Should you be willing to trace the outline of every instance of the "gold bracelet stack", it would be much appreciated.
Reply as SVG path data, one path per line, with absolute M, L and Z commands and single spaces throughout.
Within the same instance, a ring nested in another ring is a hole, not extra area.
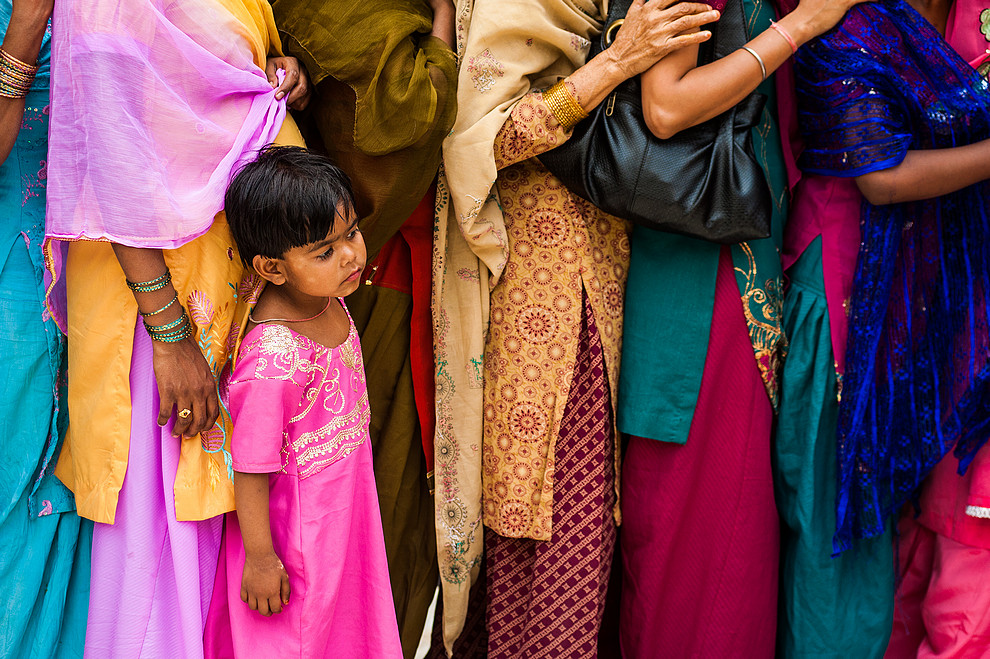
M 10 98 L 24 98 L 31 89 L 38 67 L 30 65 L 14 57 L 0 47 L 0 96 Z
M 571 128 L 588 116 L 588 115 L 568 89 L 564 80 L 560 80 L 544 92 L 543 96 L 548 106 L 560 124 L 565 130 Z

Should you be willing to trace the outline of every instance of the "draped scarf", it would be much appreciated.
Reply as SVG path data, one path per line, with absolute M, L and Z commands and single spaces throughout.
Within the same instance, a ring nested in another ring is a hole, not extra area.
M 367 0 L 349 3 L 302 0 L 273 0 L 272 4 L 286 53 L 302 59 L 316 89 L 307 111 L 330 157 L 351 176 L 370 260 L 412 214 L 435 179 L 441 156 L 441 144 L 451 130 L 456 112 L 456 57 L 446 43 L 430 35 L 433 14 L 424 0 Z
M 268 42 L 269 34 L 277 39 L 270 7 L 264 0 L 118 0 L 114 2 L 70 1 L 57 3 L 53 22 L 51 107 L 47 222 L 50 307 L 64 328 L 62 295 L 52 285 L 59 275 L 64 250 L 50 241 L 99 240 L 137 247 L 174 249 L 208 232 L 222 201 L 231 173 L 277 136 L 285 115 L 285 103 L 277 101 L 263 71 L 258 67 L 270 50 L 280 52 L 281 44 Z
M 880 535 L 888 518 L 914 497 L 919 484 L 944 455 L 953 450 L 962 474 L 990 431 L 990 232 L 990 186 L 983 182 L 931 200 L 875 207 L 864 201 L 861 210 L 862 237 L 850 304 L 846 368 L 842 382 L 838 424 L 837 528 L 832 542 L 837 553 L 850 547 L 853 539 Z M 966 145 L 990 137 L 990 90 L 987 83 L 941 37 L 927 21 L 901 0 L 881 0 L 853 8 L 838 27 L 798 52 L 798 103 L 807 146 L 799 162 L 805 171 L 831 176 L 852 177 L 897 166 L 910 150 L 935 149 Z
M 437 424 L 435 440 L 436 522 L 443 602 L 443 637 L 448 653 L 463 628 L 470 586 L 478 577 L 482 552 L 482 385 L 474 367 L 483 356 L 489 316 L 489 291 L 497 282 L 508 259 L 508 238 L 495 184 L 498 173 L 494 153 L 494 141 L 518 100 L 535 89 L 545 88 L 583 65 L 592 39 L 599 34 L 605 9 L 591 0 L 461 0 L 456 3 L 457 50 L 460 63 L 458 82 L 458 112 L 452 132 L 444 143 L 441 175 L 438 184 L 437 219 L 434 237 L 434 283 L 432 304 L 434 316 Z

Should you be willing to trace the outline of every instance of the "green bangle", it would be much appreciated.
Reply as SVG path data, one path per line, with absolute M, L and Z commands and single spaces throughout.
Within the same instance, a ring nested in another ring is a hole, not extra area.
M 163 334 L 156 332 L 148 332 L 151 339 L 155 341 L 167 343 L 174 343 L 183 340 L 192 334 L 192 329 L 188 325 L 177 332 L 173 333 Z
M 169 308 L 173 304 L 179 299 L 177 293 L 166 305 L 155 311 L 147 313 L 138 311 L 145 318 L 154 316 L 163 312 Z
M 137 283 L 125 280 L 127 285 L 132 291 L 144 293 L 157 291 L 163 289 L 171 283 L 171 273 L 167 269 L 165 273 L 149 281 Z
M 158 326 L 156 325 L 151 325 L 145 322 L 146 327 L 150 333 L 151 332 L 166 333 L 170 331 L 176 330 L 180 327 L 185 325 L 188 321 L 188 319 L 184 313 L 179 318 L 167 324 Z
M 149 335 L 153 340 L 170 343 L 179 341 L 187 337 L 192 334 L 192 327 L 188 316 L 184 309 L 181 316 L 175 320 L 165 325 L 159 326 L 155 326 L 151 325 L 145 321 L 144 325 Z

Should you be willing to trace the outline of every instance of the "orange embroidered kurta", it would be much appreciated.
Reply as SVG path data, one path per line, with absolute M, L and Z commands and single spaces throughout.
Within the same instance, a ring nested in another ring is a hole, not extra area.
M 508 234 L 509 256 L 504 272 L 491 294 L 491 315 L 484 362 L 484 409 L 483 488 L 485 525 L 505 536 L 551 540 L 554 493 L 554 451 L 576 362 L 584 294 L 589 299 L 602 340 L 613 406 L 615 402 L 621 344 L 624 290 L 630 253 L 626 222 L 605 213 L 568 191 L 535 157 L 568 137 L 544 102 L 542 92 L 530 92 L 518 102 L 495 140 L 495 159 L 500 172 L 496 184 Z
M 128 461 L 131 407 L 129 373 L 138 308 L 109 242 L 81 241 L 70 243 L 65 272 L 68 320 L 68 403 L 70 422 L 55 474 L 74 492 L 78 515 L 100 522 L 113 523 Z M 207 233 L 178 248 L 163 251 L 180 301 L 184 304 L 195 327 L 194 337 L 216 377 L 226 365 L 240 329 L 237 324 L 261 290 L 257 276 L 244 270 L 221 211 Z M 174 485 L 176 518 L 183 521 L 205 519 L 234 509 L 233 487 L 221 447 L 229 451 L 230 417 L 225 411 L 215 426 L 200 436 L 182 439 L 180 459 Z M 268 54 L 282 52 L 270 6 L 265 0 L 217 0 L 244 25 L 243 32 L 230 36 L 233 44 L 238 37 L 250 47 L 257 65 L 264 69 Z M 281 144 L 304 145 L 303 139 L 291 117 L 287 116 L 276 141 Z

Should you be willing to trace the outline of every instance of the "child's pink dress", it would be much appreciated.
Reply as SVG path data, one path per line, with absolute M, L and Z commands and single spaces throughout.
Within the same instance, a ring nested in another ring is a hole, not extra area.
M 227 514 L 216 584 L 206 628 L 207 657 L 351 657 L 398 658 L 402 656 L 391 592 L 369 440 L 369 405 L 359 340 L 352 322 L 346 341 L 331 350 L 279 324 L 257 325 L 246 337 L 229 384 L 229 405 L 233 420 L 232 455 L 236 472 L 270 473 L 270 513 L 274 548 L 289 573 L 291 597 L 281 613 L 267 618 L 249 609 L 240 596 L 245 555 L 236 513 Z

